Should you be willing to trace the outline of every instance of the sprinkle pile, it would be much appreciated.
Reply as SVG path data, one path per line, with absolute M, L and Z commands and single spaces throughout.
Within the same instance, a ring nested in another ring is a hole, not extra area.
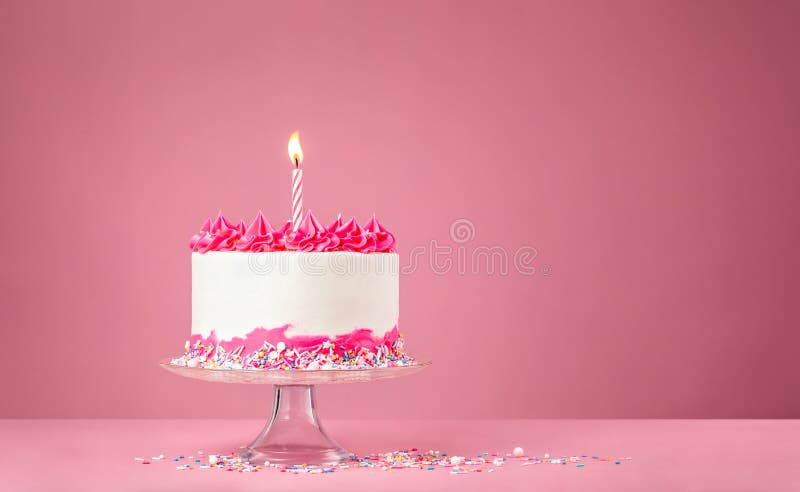
M 267 462 L 263 464 L 253 464 L 245 462 L 236 453 L 204 455 L 203 451 L 198 451 L 196 456 L 188 456 L 180 455 L 171 459 L 178 471 L 201 469 L 214 469 L 231 472 L 252 473 L 272 470 L 284 473 L 299 474 L 319 474 L 350 471 L 364 469 L 374 469 L 391 472 L 402 469 L 413 469 L 429 472 L 440 470 L 456 475 L 483 472 L 491 473 L 511 463 L 518 463 L 522 466 L 537 465 L 571 465 L 582 469 L 586 464 L 603 462 L 620 465 L 632 457 L 604 457 L 597 455 L 585 455 L 552 457 L 547 452 L 541 457 L 525 455 L 522 448 L 516 447 L 513 452 L 503 455 L 485 452 L 473 457 L 450 455 L 435 450 L 423 451 L 414 448 L 364 456 L 351 455 L 351 461 L 325 466 L 309 465 L 280 465 Z M 137 457 L 135 461 L 144 464 L 160 461 L 168 461 L 163 454 L 149 459 Z
M 195 367 L 211 369 L 280 370 L 324 370 L 381 368 L 413 365 L 415 360 L 404 352 L 402 335 L 390 345 L 382 345 L 375 347 L 375 351 L 362 347 L 357 351 L 335 346 L 332 342 L 326 341 L 318 346 L 305 350 L 289 349 L 282 341 L 274 345 L 265 341 L 260 349 L 249 354 L 243 353 L 243 346 L 231 351 L 226 350 L 220 345 L 204 344 L 200 339 L 192 345 L 188 340 L 185 345 L 185 353 L 180 357 L 172 359 L 171 364 L 186 367 Z

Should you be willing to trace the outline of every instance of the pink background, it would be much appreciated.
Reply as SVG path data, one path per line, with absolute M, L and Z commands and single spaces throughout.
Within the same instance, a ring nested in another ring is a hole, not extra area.
M 398 235 L 405 263 L 415 245 L 450 244 L 449 224 L 462 217 L 474 223 L 476 236 L 465 247 L 498 246 L 512 252 L 524 244 L 538 249 L 536 275 L 436 274 L 427 266 L 402 278 L 402 326 L 410 352 L 436 363 L 423 374 L 395 381 L 321 389 L 322 413 L 334 417 L 800 417 L 798 254 L 800 68 L 797 2 L 154 2 L 53 2 L 5 2 L 0 17 L 0 179 L 4 235 L 0 287 L 2 336 L 0 417 L 96 417 L 263 416 L 270 397 L 267 389 L 181 380 L 157 368 L 157 360 L 180 351 L 190 324 L 190 270 L 187 240 L 207 216 L 221 209 L 233 219 L 251 218 L 260 207 L 274 221 L 288 218 L 290 168 L 285 152 L 289 132 L 300 128 L 306 158 L 305 203 L 327 221 L 340 211 L 364 218 L 373 211 Z

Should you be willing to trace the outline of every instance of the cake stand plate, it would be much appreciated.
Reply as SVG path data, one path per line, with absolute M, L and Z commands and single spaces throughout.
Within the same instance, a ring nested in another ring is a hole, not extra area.
M 416 373 L 430 365 L 430 361 L 411 365 L 382 368 L 317 370 L 247 370 L 191 368 L 171 364 L 169 358 L 160 362 L 161 367 L 180 376 L 214 382 L 249 384 L 271 384 L 275 386 L 272 413 L 270 420 L 255 440 L 239 454 L 242 459 L 256 465 L 262 465 L 266 462 L 287 465 L 338 463 L 349 459 L 351 455 L 329 437 L 323 429 L 316 412 L 316 395 L 315 386 L 319 384 L 338 384 L 358 382 L 368 382 L 399 377 Z

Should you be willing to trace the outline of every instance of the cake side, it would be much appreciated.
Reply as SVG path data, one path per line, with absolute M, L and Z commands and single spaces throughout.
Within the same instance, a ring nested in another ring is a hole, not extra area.
M 316 253 L 276 252 L 260 253 L 211 252 L 204 254 L 192 253 L 192 334 L 208 337 L 213 331 L 220 340 L 243 337 L 256 328 L 273 329 L 286 327 L 285 336 L 292 337 L 324 335 L 332 338 L 350 333 L 358 329 L 370 329 L 375 336 L 382 337 L 397 326 L 399 314 L 399 256 L 395 253 L 364 254 L 345 252 Z

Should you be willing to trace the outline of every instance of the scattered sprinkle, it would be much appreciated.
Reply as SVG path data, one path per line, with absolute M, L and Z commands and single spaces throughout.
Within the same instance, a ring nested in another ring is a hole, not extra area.
M 266 461 L 260 466 L 243 461 L 235 452 L 224 454 L 207 454 L 207 461 L 190 456 L 180 455 L 171 462 L 179 462 L 176 467 L 178 471 L 198 469 L 214 469 L 231 472 L 252 473 L 270 469 L 285 473 L 298 474 L 322 474 L 351 471 L 358 469 L 374 469 L 390 472 L 402 469 L 415 469 L 423 471 L 445 470 L 452 475 L 459 475 L 480 472 L 494 472 L 510 463 L 519 462 L 521 466 L 543 464 L 565 465 L 573 462 L 577 468 L 584 468 L 587 462 L 600 466 L 600 462 L 612 462 L 616 465 L 621 465 L 623 461 L 631 460 L 631 457 L 610 458 L 600 458 L 587 455 L 552 457 L 546 452 L 543 459 L 535 457 L 525 457 L 522 448 L 516 447 L 510 455 L 520 459 L 508 460 L 496 453 L 483 452 L 473 457 L 451 455 L 435 450 L 423 451 L 413 448 L 363 456 L 351 455 L 349 461 L 331 465 L 279 465 Z M 134 460 L 143 464 L 151 464 L 151 461 L 135 456 Z M 164 454 L 152 458 L 153 461 L 163 461 Z M 197 456 L 204 456 L 203 452 L 198 451 Z

